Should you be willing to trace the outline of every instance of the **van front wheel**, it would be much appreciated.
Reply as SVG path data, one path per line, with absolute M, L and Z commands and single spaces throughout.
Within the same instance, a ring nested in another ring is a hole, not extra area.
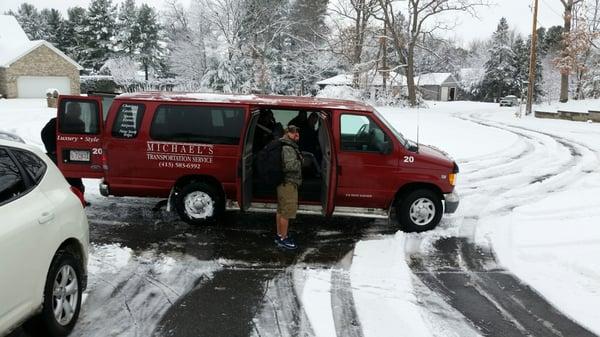
M 224 205 L 221 195 L 217 189 L 211 185 L 204 182 L 191 182 L 183 187 L 176 193 L 174 201 L 175 207 L 182 220 L 192 225 L 200 225 L 215 221 L 221 213 Z
M 441 219 L 443 213 L 443 209 L 441 200 L 434 192 L 424 189 L 413 191 L 404 197 L 398 204 L 396 209 L 399 222 L 402 230 L 406 232 L 421 232 L 430 230 L 436 227 Z

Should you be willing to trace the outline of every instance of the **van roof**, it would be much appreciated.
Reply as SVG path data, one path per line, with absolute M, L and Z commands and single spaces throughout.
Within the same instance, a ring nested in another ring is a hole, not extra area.
M 333 109 L 363 111 L 372 112 L 373 108 L 366 104 L 359 102 L 347 100 L 294 96 L 260 95 L 227 94 L 207 93 L 169 92 L 140 92 L 138 93 L 127 93 L 119 95 L 114 99 L 124 100 L 163 101 L 190 102 L 227 103 L 240 104 L 245 104 L 259 106 L 276 106 L 296 108 Z

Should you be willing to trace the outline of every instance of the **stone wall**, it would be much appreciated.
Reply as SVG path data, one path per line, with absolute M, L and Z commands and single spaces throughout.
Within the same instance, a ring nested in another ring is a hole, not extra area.
M 5 75 L 5 68 L 0 67 L 0 94 L 2 97 L 6 97 L 7 95 L 7 91 Z
M 535 111 L 535 117 L 539 118 L 556 119 L 585 122 L 588 121 L 596 122 L 600 122 L 600 112 L 596 111 L 590 111 L 587 113 L 569 111 L 559 110 L 557 113 L 540 111 Z
M 79 94 L 80 88 L 79 70 L 75 66 L 46 46 L 41 45 L 11 65 L 9 68 L 5 69 L 6 77 L 5 81 L 0 81 L 6 83 L 6 96 L 9 98 L 14 98 L 18 96 L 17 87 L 17 78 L 20 76 L 66 76 L 70 78 L 71 93 L 75 94 Z

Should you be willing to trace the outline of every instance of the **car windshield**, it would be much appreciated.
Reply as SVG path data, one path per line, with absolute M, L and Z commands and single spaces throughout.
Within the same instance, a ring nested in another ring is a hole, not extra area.
M 398 140 L 405 148 L 410 148 L 409 143 L 407 139 L 398 131 L 384 118 L 380 112 L 375 109 L 374 108 L 374 113 L 379 119 L 394 135 Z

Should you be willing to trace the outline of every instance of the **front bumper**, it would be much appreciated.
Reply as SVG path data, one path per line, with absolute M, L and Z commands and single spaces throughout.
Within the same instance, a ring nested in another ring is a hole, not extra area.
M 457 193 L 455 192 L 451 192 L 453 193 L 444 194 L 445 208 L 445 213 L 454 213 L 458 207 L 459 205 L 460 199 Z

